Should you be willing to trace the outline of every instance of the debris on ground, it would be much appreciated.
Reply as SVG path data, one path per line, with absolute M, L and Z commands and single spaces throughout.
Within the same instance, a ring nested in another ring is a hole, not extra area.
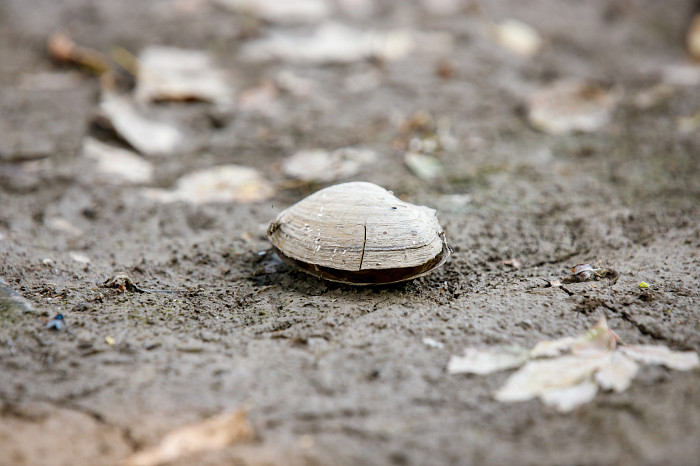
M 466 348 L 462 356 L 452 356 L 449 361 L 447 369 L 450 374 L 466 373 L 483 375 L 495 372 L 519 367 L 527 360 L 528 356 L 527 350 L 517 347 L 494 350 L 484 350 L 476 348 Z
M 495 41 L 501 46 L 520 55 L 527 57 L 532 56 L 538 52 L 542 45 L 543 41 L 537 30 L 529 24 L 513 19 L 506 19 L 500 23 L 492 26 L 492 33 Z
M 595 132 L 610 123 L 617 105 L 619 98 L 615 90 L 607 89 L 591 83 L 572 78 L 556 81 L 538 89 L 531 94 L 527 103 L 527 113 L 530 124 L 538 130 L 554 135 L 568 134 L 574 132 Z
M 375 152 L 368 149 L 347 147 L 328 151 L 322 149 L 302 150 L 285 159 L 282 163 L 282 171 L 286 176 L 308 182 L 326 183 L 355 176 L 364 167 L 376 161 L 377 157 Z
M 171 462 L 195 453 L 210 450 L 217 450 L 226 448 L 236 443 L 253 439 L 255 435 L 254 429 L 247 417 L 247 412 L 243 409 L 210 417 L 200 422 L 185 426 L 174 430 L 169 433 L 156 445 L 130 456 L 125 462 L 125 466 L 153 466 Z
M 7 315 L 11 315 L 15 311 L 19 311 L 19 313 L 25 313 L 34 311 L 32 304 L 25 298 L 9 286 L 6 281 L 0 278 L 0 313 Z
M 540 342 L 530 351 L 520 348 L 494 348 L 490 349 L 466 348 L 463 356 L 452 356 L 448 364 L 448 373 L 488 374 L 493 372 L 520 367 L 493 396 L 496 400 L 504 402 L 525 401 L 537 397 L 545 404 L 553 406 L 560 412 L 570 412 L 576 407 L 593 399 L 599 389 L 623 392 L 628 388 L 639 370 L 639 363 L 659 365 L 672 369 L 685 371 L 700 368 L 700 359 L 695 351 L 676 352 L 662 345 L 624 345 L 616 334 L 609 328 L 603 316 L 595 327 L 576 337 L 567 337 L 557 340 Z
M 278 98 L 280 93 L 277 85 L 271 80 L 264 80 L 263 82 L 251 88 L 246 89 L 240 93 L 237 99 L 237 103 L 236 107 L 238 111 L 256 113 L 268 117 L 274 117 L 279 115 L 283 108 L 279 103 Z
M 634 105 L 641 110 L 647 110 L 655 107 L 669 100 L 676 90 L 673 86 L 665 83 L 659 83 L 642 90 L 634 97 Z
M 245 58 L 252 61 L 261 61 L 280 60 L 293 63 L 321 64 L 326 63 L 351 63 L 369 59 L 375 59 L 385 61 L 395 61 L 403 58 L 418 48 L 437 53 L 445 52 L 451 48 L 451 40 L 442 33 L 420 33 L 404 30 L 377 31 L 357 29 L 340 23 L 328 22 L 323 24 L 310 35 L 271 32 L 268 36 L 251 42 L 244 46 L 242 53 Z
M 80 46 L 64 33 L 58 32 L 49 36 L 47 43 L 47 50 L 52 59 L 60 63 L 68 63 L 82 67 L 98 75 L 111 71 L 112 65 L 111 60 L 103 54 L 96 50 L 84 46 Z
M 240 203 L 257 202 L 270 198 L 274 195 L 275 189 L 258 171 L 253 168 L 230 164 L 213 167 L 192 172 L 178 179 L 173 190 L 146 188 L 142 192 L 146 198 L 159 202 L 168 203 L 180 201 L 196 205 L 219 202 L 236 202 Z
M 102 286 L 106 288 L 112 288 L 117 289 L 121 292 L 127 291 L 141 293 L 145 292 L 145 290 L 136 285 L 132 279 L 124 272 L 120 272 L 109 278 L 103 282 Z
M 60 314 L 57 314 L 51 319 L 46 323 L 45 328 L 57 331 L 59 331 L 65 326 L 65 322 L 63 314 L 58 313 Z
M 117 184 L 136 184 L 147 183 L 152 180 L 154 169 L 153 164 L 131 151 L 121 148 L 109 145 L 90 137 L 84 139 L 82 154 L 85 158 L 95 161 L 97 175 L 100 180 L 108 183 Z
M 613 277 L 617 274 L 613 271 L 605 268 L 599 267 L 594 267 L 590 264 L 586 263 L 581 263 L 576 265 L 569 270 L 575 275 L 575 280 L 580 281 L 584 281 L 597 280 L 598 278 Z
M 71 222 L 65 218 L 61 217 L 49 217 L 44 220 L 44 225 L 53 231 L 63 233 L 69 236 L 77 238 L 83 235 L 83 230 L 76 226 Z
M 442 179 L 444 176 L 444 170 L 442 164 L 435 156 L 423 154 L 418 152 L 409 151 L 404 154 L 404 161 L 407 167 L 420 179 L 428 181 L 434 181 Z
M 216 67 L 212 56 L 207 51 L 183 49 L 163 46 L 149 46 L 141 51 L 138 58 L 138 71 L 136 87 L 134 91 L 135 101 L 144 103 L 158 101 L 179 101 L 196 100 L 210 102 L 224 108 L 230 107 L 233 103 L 233 87 L 228 83 L 229 78 L 228 73 Z
M 235 12 L 241 14 L 246 14 L 273 23 L 287 24 L 304 23 L 315 23 L 324 20 L 331 12 L 330 2 L 326 0 L 287 0 L 283 1 L 275 0 L 213 0 L 218 4 Z
M 106 95 L 99 107 L 103 117 L 115 131 L 122 138 L 138 151 L 144 154 L 170 154 L 181 145 L 184 140 L 184 134 L 177 128 L 170 124 L 152 119 L 143 115 L 141 110 L 133 99 L 126 95 Z
M 687 32 L 686 37 L 686 46 L 688 53 L 693 60 L 700 62 L 700 13 L 696 13 L 693 17 Z
M 502 264 L 510 266 L 515 270 L 520 270 L 523 264 L 521 260 L 517 258 L 510 258 L 512 259 L 502 260 L 501 262 Z
M 444 344 L 441 342 L 431 338 L 427 337 L 422 340 L 422 342 L 427 346 L 433 348 L 440 349 L 444 348 Z

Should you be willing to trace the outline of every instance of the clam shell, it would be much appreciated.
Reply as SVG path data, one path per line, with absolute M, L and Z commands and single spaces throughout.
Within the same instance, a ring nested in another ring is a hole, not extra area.
M 328 187 L 311 195 L 280 213 L 267 229 L 269 240 L 280 257 L 307 272 L 327 280 L 363 285 L 391 283 L 411 279 L 425 274 L 444 263 L 451 250 L 447 244 L 443 230 L 439 223 L 434 209 L 404 202 L 382 187 L 366 182 L 351 182 Z

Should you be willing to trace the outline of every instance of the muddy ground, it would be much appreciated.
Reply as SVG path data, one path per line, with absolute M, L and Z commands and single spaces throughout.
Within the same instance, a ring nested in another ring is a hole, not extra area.
M 635 97 L 665 80 L 665 70 L 688 63 L 682 37 L 695 5 L 689 1 L 490 2 L 466 3 L 455 13 L 430 12 L 427 2 L 383 2 L 367 17 L 336 10 L 334 20 L 379 29 L 402 27 L 451 33 L 455 47 L 446 57 L 417 53 L 395 62 L 360 61 L 343 65 L 249 64 L 238 57 L 239 46 L 275 26 L 201 2 L 163 1 L 3 0 L 0 7 L 0 277 L 31 304 L 33 311 L 7 304 L 0 315 L 0 465 L 118 464 L 131 453 L 154 444 L 172 429 L 244 405 L 258 435 L 254 441 L 179 459 L 173 464 L 697 464 L 700 453 L 700 380 L 698 374 L 645 366 L 626 393 L 604 393 L 567 415 L 536 401 L 502 404 L 491 398 L 509 372 L 483 376 L 448 375 L 447 360 L 466 346 L 523 344 L 578 334 L 603 316 L 625 342 L 665 344 L 676 350 L 700 350 L 699 300 L 700 140 L 697 129 L 679 130 L 678 121 L 700 110 L 699 86 L 674 84 L 661 101 L 641 107 Z M 150 43 L 211 50 L 221 65 L 232 70 L 238 93 L 286 69 L 314 83 L 309 96 L 278 95 L 274 114 L 237 111 L 225 115 L 206 103 L 161 104 L 158 114 L 188 128 L 188 146 L 175 154 L 148 158 L 158 165 L 153 186 L 166 187 L 191 170 L 229 162 L 254 167 L 279 187 L 274 198 L 266 202 L 193 206 L 185 203 L 163 204 L 141 197 L 135 188 L 104 183 L 80 155 L 83 138 L 90 135 L 113 144 L 124 144 L 93 123 L 100 87 L 97 78 L 47 59 L 46 38 L 56 30 L 107 54 L 115 44 L 135 53 Z M 353 178 L 381 184 L 408 201 L 436 208 L 454 252 L 446 264 L 428 276 L 399 285 L 363 288 L 327 283 L 295 271 L 266 254 L 265 226 L 276 213 L 322 186 L 293 186 L 280 174 L 279 160 L 302 148 L 332 148 L 360 145 L 381 153 L 380 160 Z M 622 90 L 622 99 L 610 124 L 591 134 L 552 136 L 531 129 L 524 117 L 524 102 L 534 87 L 570 75 Z M 439 155 L 451 176 L 439 182 L 422 181 L 406 169 L 397 139 L 405 138 L 400 123 L 418 112 L 448 119 L 458 146 Z M 485 16 L 497 21 L 514 16 L 533 25 L 546 37 L 544 48 L 532 58 L 501 48 L 482 32 Z M 571 276 L 570 267 L 584 261 L 618 271 L 620 278 L 548 288 L 548 281 Z M 104 281 L 122 271 L 141 287 L 182 293 L 141 293 L 102 287 Z M 348 88 L 348 76 L 376 76 L 375 85 Z M 66 330 L 44 328 L 57 312 L 65 315 Z M 501 262 L 513 257 L 523 262 L 520 270 Z M 641 280 L 651 284 L 651 293 L 638 289 Z

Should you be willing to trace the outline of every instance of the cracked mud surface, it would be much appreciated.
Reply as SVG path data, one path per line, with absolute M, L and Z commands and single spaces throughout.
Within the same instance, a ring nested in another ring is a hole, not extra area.
M 536 26 L 551 42 L 537 59 L 523 59 L 504 52 L 477 34 L 475 14 L 430 16 L 417 5 L 384 3 L 376 16 L 355 22 L 377 28 L 406 26 L 451 32 L 456 39 L 451 80 L 440 77 L 430 56 L 412 56 L 396 63 L 359 63 L 335 66 L 245 65 L 234 52 L 249 33 L 245 19 L 206 7 L 194 17 L 183 14 L 159 17 L 170 2 L 0 1 L 0 140 L 0 278 L 32 304 L 33 312 L 0 308 L 0 465 L 117 464 L 132 451 L 154 443 L 175 427 L 248 403 L 259 439 L 175 464 L 512 464 L 678 464 L 693 464 L 700 456 L 700 388 L 698 372 L 674 372 L 646 366 L 626 393 L 602 393 L 569 415 L 559 414 L 535 401 L 501 405 L 490 396 L 509 374 L 475 377 L 447 375 L 447 360 L 466 346 L 517 344 L 530 347 L 540 340 L 579 334 L 603 316 L 626 343 L 660 343 L 675 349 L 700 351 L 700 137 L 676 130 L 676 120 L 699 110 L 698 86 L 679 86 L 661 105 L 640 111 L 633 96 L 659 82 L 657 69 L 685 61 L 681 38 L 694 2 L 610 1 L 574 2 L 487 2 L 491 18 L 516 17 Z M 442 268 L 413 282 L 374 288 L 356 288 L 321 281 L 293 270 L 266 253 L 265 228 L 273 216 L 311 191 L 282 188 L 272 201 L 253 204 L 159 204 L 139 198 L 134 189 L 97 183 L 79 157 L 82 137 L 98 131 L 90 125 L 100 85 L 88 76 L 69 80 L 59 89 L 27 90 L 26 76 L 45 72 L 74 73 L 47 61 L 44 48 L 48 32 L 66 29 L 76 41 L 106 52 L 115 44 L 136 51 L 150 43 L 217 50 L 219 61 L 233 70 L 240 91 L 287 67 L 316 83 L 315 93 L 303 102 L 280 96 L 281 111 L 273 118 L 241 113 L 222 125 L 211 125 L 213 108 L 205 104 L 163 105 L 164 114 L 189 123 L 192 150 L 157 159 L 156 185 L 164 187 L 191 170 L 228 162 L 255 167 L 276 183 L 283 180 L 275 164 L 298 149 L 359 144 L 377 150 L 381 159 L 356 177 L 385 186 L 410 202 L 435 207 L 454 252 Z M 532 130 L 522 118 L 522 100 L 535 85 L 569 74 L 623 87 L 625 95 L 610 125 L 594 134 L 552 137 Z M 391 142 L 398 136 L 395 121 L 421 110 L 450 118 L 459 147 L 441 158 L 452 174 L 450 184 L 421 182 L 407 170 Z M 569 268 L 584 261 L 614 270 L 619 278 L 549 287 L 547 282 L 569 276 Z M 342 91 L 345 77 L 376 71 L 382 76 L 380 86 L 357 95 Z M 104 288 L 105 280 L 125 271 L 139 289 L 177 291 L 173 293 L 139 293 L 134 289 Z M 66 317 L 67 331 L 47 331 L 45 321 L 60 311 Z M 51 229 L 59 217 L 77 229 Z M 72 259 L 75 251 L 91 258 L 88 266 Z M 518 270 L 501 262 L 513 257 L 523 262 Z M 443 343 L 441 349 L 423 344 L 424 337 Z M 467 194 L 468 203 L 455 203 L 453 194 Z M 641 280 L 653 285 L 650 294 L 639 290 Z

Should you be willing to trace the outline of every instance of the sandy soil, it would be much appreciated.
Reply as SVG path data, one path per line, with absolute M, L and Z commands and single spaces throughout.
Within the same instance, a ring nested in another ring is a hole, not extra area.
M 481 10 L 494 20 L 514 17 L 534 25 L 547 40 L 540 54 L 526 59 L 498 46 L 483 32 L 485 17 L 474 4 L 465 4 L 457 14 L 430 13 L 422 2 L 383 2 L 369 18 L 334 12 L 335 20 L 381 29 L 403 27 L 451 33 L 455 46 L 447 58 L 419 52 L 397 62 L 363 61 L 345 65 L 248 64 L 238 56 L 240 46 L 273 26 L 197 1 L 112 2 L 108 1 L 3 0 L 0 11 L 0 277 L 33 306 L 30 312 L 17 302 L 0 307 L 0 465 L 118 464 L 134 451 L 154 444 L 173 428 L 245 405 L 258 436 L 255 441 L 180 459 L 173 464 L 696 464 L 700 455 L 700 382 L 697 371 L 681 372 L 645 366 L 628 392 L 603 394 L 566 415 L 535 401 L 502 404 L 490 395 L 509 375 L 461 376 L 446 373 L 447 360 L 468 345 L 534 345 L 537 341 L 580 333 L 603 316 L 625 342 L 665 344 L 673 349 L 700 351 L 700 258 L 700 140 L 697 129 L 680 131 L 677 120 L 700 110 L 698 85 L 673 85 L 665 98 L 646 109 L 636 104 L 638 95 L 663 82 L 665 71 L 687 63 L 682 41 L 694 2 L 615 1 L 561 2 L 485 1 Z M 107 53 L 116 45 L 136 53 L 147 44 L 164 44 L 211 50 L 224 67 L 232 69 L 239 93 L 286 69 L 314 83 L 314 92 L 305 99 L 282 93 L 271 115 L 239 111 L 223 115 L 204 103 L 162 104 L 159 114 L 188 128 L 188 148 L 172 155 L 148 158 L 158 165 L 153 186 L 166 187 L 191 170 L 228 162 L 254 167 L 280 187 L 272 201 L 248 204 L 161 204 L 140 197 L 136 188 L 103 183 L 79 155 L 84 136 L 120 143 L 93 124 L 100 86 L 96 78 L 47 59 L 46 36 L 60 28 L 80 43 Z M 299 148 L 333 148 L 356 144 L 376 150 L 382 158 L 355 178 L 382 184 L 410 202 L 436 207 L 454 252 L 447 264 L 427 277 L 394 286 L 359 288 L 322 282 L 295 271 L 266 254 L 265 226 L 275 214 L 321 186 L 288 187 L 278 162 Z M 536 86 L 569 75 L 620 88 L 622 98 L 611 124 L 592 134 L 552 136 L 531 129 L 523 115 L 523 103 Z M 397 123 L 420 111 L 450 120 L 457 147 L 440 155 L 451 176 L 439 183 L 420 180 L 406 168 L 395 142 L 405 136 Z M 618 271 L 619 279 L 568 284 L 569 293 L 546 283 L 569 276 L 569 268 L 584 261 Z M 142 293 L 105 288 L 103 282 L 121 271 L 142 287 L 182 293 Z M 46 330 L 45 321 L 60 312 L 65 316 L 67 331 Z M 349 77 L 376 76 L 376 85 L 348 90 Z M 513 257 L 523 262 L 519 271 L 501 262 Z M 640 281 L 651 283 L 652 293 L 640 292 Z M 425 337 L 442 343 L 442 348 L 424 344 Z

